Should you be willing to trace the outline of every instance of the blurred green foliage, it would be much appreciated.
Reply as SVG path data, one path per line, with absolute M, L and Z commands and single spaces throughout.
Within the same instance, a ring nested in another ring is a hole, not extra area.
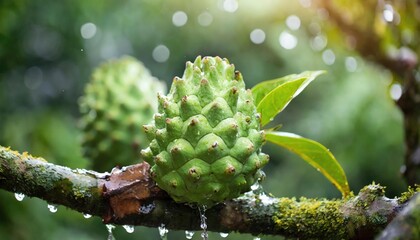
M 308 87 L 275 121 L 272 125 L 283 124 L 282 131 L 293 132 L 320 142 L 329 148 L 343 166 L 352 190 L 357 192 L 361 187 L 375 181 L 387 186 L 387 195 L 391 197 L 402 192 L 405 187 L 398 171 L 403 161 L 403 139 L 402 118 L 389 95 L 389 87 L 392 82 L 391 74 L 366 62 L 352 50 L 344 45 L 345 39 L 339 31 L 329 29 L 326 35 L 323 29 L 331 25 L 322 9 L 307 8 L 308 1 L 259 1 L 245 0 L 165 1 L 159 0 L 97 1 L 7 0 L 0 3 L 0 144 L 43 157 L 57 164 L 81 168 L 86 166 L 88 160 L 82 157 L 77 126 L 79 116 L 77 102 L 94 67 L 107 59 L 128 55 L 138 58 L 150 69 L 153 75 L 170 83 L 173 76 L 181 76 L 186 60 L 192 60 L 198 55 L 217 55 L 228 58 L 242 73 L 249 88 L 261 81 L 307 70 L 326 69 L 328 73 Z M 55 214 L 50 213 L 44 201 L 25 198 L 23 202 L 16 201 L 12 193 L 0 191 L 0 238 L 13 239 L 106 239 L 107 231 L 98 218 L 84 219 L 82 214 L 60 207 Z M 264 151 L 271 155 L 271 161 L 266 169 L 267 178 L 263 184 L 266 191 L 278 196 L 339 197 L 339 192 L 321 175 L 303 161 L 271 144 L 267 144 Z M 129 235 L 121 227 L 115 230 L 116 239 L 160 239 L 157 230 L 137 227 L 135 233 Z M 169 232 L 169 239 L 184 239 L 184 232 Z M 182 10 L 188 18 L 184 26 L 177 26 L 184 20 L 173 14 Z M 262 44 L 256 44 L 262 37 L 261 33 L 251 34 L 257 28 L 265 33 Z M 218 234 L 211 234 L 210 239 L 218 239 Z M 244 238 L 236 234 L 228 239 Z M 264 235 L 263 239 L 275 239 Z M 398 15 L 404 16 L 403 8 Z M 192 239 L 199 239 L 198 233 Z

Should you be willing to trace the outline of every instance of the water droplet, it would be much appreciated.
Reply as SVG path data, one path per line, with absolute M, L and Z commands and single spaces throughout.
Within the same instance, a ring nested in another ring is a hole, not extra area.
M 386 4 L 384 7 L 383 13 L 383 17 L 385 21 L 389 22 L 393 22 L 394 18 L 394 11 L 393 7 L 389 4 Z
M 208 26 L 212 23 L 213 19 L 213 16 L 208 12 L 204 12 L 200 14 L 197 19 L 199 24 L 202 26 Z
M 279 37 L 279 42 L 282 47 L 289 50 L 294 48 L 297 46 L 298 40 L 295 36 L 286 31 L 282 31 Z
M 311 6 L 312 0 L 299 0 L 299 1 L 302 6 L 302 7 L 307 8 L 309 8 Z
M 87 219 L 92 217 L 92 215 L 90 214 L 85 213 L 84 215 L 83 213 L 84 218 L 86 218 Z
M 195 233 L 194 231 L 185 231 L 186 238 L 188 239 L 192 239 L 192 238 Z
M 159 233 L 159 234 L 162 240 L 166 240 L 167 238 L 168 229 L 166 228 L 164 224 L 162 224 L 158 227 Z
M 229 234 L 230 233 L 220 233 L 220 235 L 222 238 L 226 238 Z
M 97 29 L 96 25 L 90 22 L 89 22 L 82 25 L 80 30 L 81 34 L 81 36 L 85 39 L 90 39 L 94 37 L 96 33 Z
M 15 193 L 15 197 L 17 201 L 22 201 L 25 197 L 26 196 L 22 193 Z
M 329 49 L 325 50 L 322 54 L 322 58 L 325 64 L 329 65 L 333 65 L 336 59 L 336 57 L 334 53 L 331 49 Z
M 135 229 L 134 230 L 134 226 L 130 225 L 123 225 L 123 227 L 127 232 L 128 233 L 133 233 Z
M 174 13 L 172 17 L 172 22 L 175 26 L 179 27 L 183 26 L 187 23 L 188 19 L 188 17 L 186 13 L 182 11 L 178 11 Z
M 201 235 L 201 236 L 203 240 L 207 240 L 208 239 L 208 235 L 207 230 L 206 232 L 202 232 Z
M 261 240 L 261 238 L 259 237 L 254 237 L 253 240 Z
M 223 8 L 226 12 L 230 12 L 232 13 L 236 11 L 237 11 L 238 7 L 238 3 L 237 0 L 224 0 L 223 4 Z
M 347 70 L 347 71 L 351 72 L 355 72 L 357 69 L 357 60 L 353 57 L 346 57 L 345 62 L 345 66 Z
M 324 49 L 327 45 L 328 41 L 326 37 L 323 35 L 317 35 L 310 41 L 310 45 L 313 50 L 316 51 L 320 51 Z
M 390 91 L 390 95 L 393 100 L 397 100 L 401 97 L 402 93 L 402 88 L 400 84 L 399 83 L 396 83 L 392 84 L 389 91 Z
M 149 204 L 147 205 L 142 205 L 139 210 L 141 212 L 139 213 L 146 214 L 147 214 L 151 212 L 155 207 L 155 205 L 153 204 Z
M 292 16 L 287 17 L 286 21 L 286 25 L 287 25 L 289 29 L 294 30 L 298 30 L 300 28 L 301 22 L 299 17 L 295 15 L 290 15 Z
M 259 28 L 255 29 L 250 33 L 250 37 L 251 41 L 255 44 L 260 44 L 264 42 L 265 40 L 265 32 L 261 29 L 257 29 Z
M 251 190 L 254 191 L 258 190 L 260 188 L 260 184 L 257 182 L 255 183 L 251 186 Z
M 157 45 L 159 46 L 155 47 L 152 53 L 152 56 L 155 61 L 158 62 L 162 63 L 167 61 L 169 58 L 170 54 L 170 50 L 164 45 Z
M 107 240 L 113 240 L 115 239 L 113 235 L 113 230 L 115 227 L 115 226 L 111 224 L 107 224 L 106 227 L 108 232 L 108 236 Z
M 204 205 L 198 207 L 200 215 L 200 222 L 201 220 L 200 226 L 203 231 L 201 234 L 201 236 L 203 240 L 207 240 L 208 239 L 207 226 L 206 219 L 208 218 L 205 216 L 206 206 Z
M 47 206 L 50 212 L 54 213 L 57 212 L 58 208 L 57 210 L 57 206 L 51 204 L 47 204 L 49 205 Z

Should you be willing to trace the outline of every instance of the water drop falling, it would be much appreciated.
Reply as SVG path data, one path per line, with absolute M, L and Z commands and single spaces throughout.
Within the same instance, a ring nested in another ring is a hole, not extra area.
M 222 238 L 226 238 L 229 234 L 230 233 L 220 233 L 220 235 Z
M 84 218 L 86 218 L 87 219 L 92 217 L 92 215 L 90 214 L 85 213 L 84 215 L 83 213 Z
M 192 239 L 192 238 L 195 233 L 194 231 L 185 231 L 186 239 Z
M 402 93 L 402 86 L 400 84 L 396 83 L 394 84 L 392 84 L 390 88 L 390 95 L 392 99 L 396 101 L 397 100 L 401 97 Z
M 128 233 L 133 233 L 134 231 L 134 226 L 130 225 L 123 225 L 123 227 L 127 232 Z
M 51 204 L 47 204 L 49 205 L 47 206 L 50 212 L 53 213 L 57 212 L 57 206 Z
M 281 46 L 285 49 L 289 50 L 294 48 L 297 46 L 298 42 L 298 41 L 297 37 L 296 37 L 290 33 L 286 31 L 284 31 L 280 34 L 279 38 L 279 42 Z
M 201 234 L 201 236 L 203 240 L 207 240 L 208 238 L 207 225 L 206 221 L 207 217 L 205 216 L 206 206 L 204 205 L 198 207 L 200 215 L 200 219 L 201 221 L 200 226 L 203 231 Z
M 22 193 L 15 193 L 15 197 L 17 201 L 22 201 L 24 199 L 25 195 Z
M 259 28 L 255 29 L 250 33 L 250 37 L 251 41 L 255 44 L 260 44 L 264 42 L 265 40 L 265 32 L 261 29 L 257 29 Z
M 108 231 L 108 236 L 107 240 L 115 240 L 114 235 L 113 237 L 113 232 L 112 232 L 115 227 L 115 226 L 111 224 L 107 224 L 106 227 Z
M 322 54 L 322 58 L 325 64 L 330 65 L 334 64 L 334 63 L 336 59 L 336 57 L 334 53 L 331 49 L 329 49 L 325 50 Z
M 162 225 L 158 227 L 159 233 L 160 236 L 162 240 L 166 240 L 167 238 L 168 229 L 166 228 L 164 224 L 160 224 Z
M 394 11 L 393 7 L 389 4 L 386 4 L 383 11 L 383 17 L 386 22 L 393 22 L 394 18 Z

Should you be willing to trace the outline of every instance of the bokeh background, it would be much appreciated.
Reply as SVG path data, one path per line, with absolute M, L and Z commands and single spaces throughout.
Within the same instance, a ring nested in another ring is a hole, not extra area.
M 394 197 L 406 188 L 400 174 L 404 153 L 402 116 L 393 102 L 401 96 L 401 87 L 389 71 L 365 60 L 353 49 L 352 44 L 331 22 L 327 10 L 315 6 L 311 0 L 288 1 L 274 0 L 212 0 L 190 1 L 136 0 L 117 1 L 47 0 L 0 1 L 0 144 L 46 158 L 50 162 L 75 168 L 89 167 L 89 160 L 83 157 L 80 145 L 80 131 L 77 125 L 79 117 L 78 101 L 93 69 L 104 61 L 126 55 L 135 56 L 148 67 L 153 75 L 170 84 L 173 77 L 182 75 L 186 61 L 193 60 L 198 55 L 216 55 L 227 58 L 241 71 L 249 88 L 261 81 L 307 70 L 327 70 L 328 74 L 320 76 L 276 118 L 272 126 L 282 124 L 282 130 L 296 133 L 320 142 L 329 148 L 344 168 L 352 190 L 357 193 L 360 188 L 374 181 L 387 187 L 387 196 Z M 19 203 L 13 194 L 0 190 L 0 239 L 106 239 L 109 234 L 99 218 L 85 219 L 82 214 L 59 206 L 57 213 L 51 213 L 43 200 L 26 198 Z M 318 172 L 299 158 L 268 143 L 263 150 L 272 156 L 265 170 L 267 176 L 263 184 L 265 191 L 280 197 L 340 197 L 340 193 Z M 157 229 L 138 227 L 130 235 L 120 226 L 114 230 L 115 239 L 160 239 Z M 365 13 L 377 17 L 385 29 L 389 23 L 389 8 L 377 7 Z M 185 239 L 185 232 L 169 231 L 169 239 Z M 229 234 L 228 239 L 254 239 L 251 235 Z M 210 233 L 210 239 L 223 239 L 216 233 Z M 278 237 L 261 236 L 262 239 L 278 239 Z M 198 232 L 193 239 L 200 239 Z M 397 16 L 404 17 L 404 11 Z

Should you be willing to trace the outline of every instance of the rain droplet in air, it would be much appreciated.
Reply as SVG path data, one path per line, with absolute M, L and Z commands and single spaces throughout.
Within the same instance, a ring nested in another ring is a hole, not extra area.
M 238 7 L 238 3 L 237 0 L 224 0 L 223 3 L 223 8 L 226 12 L 230 12 L 232 13 L 236 11 L 237 11 Z
M 286 24 L 290 30 L 298 30 L 300 28 L 301 22 L 299 17 L 295 15 L 290 15 L 292 16 L 287 17 L 286 22 Z
M 166 62 L 169 58 L 170 54 L 170 50 L 164 45 L 159 45 L 155 47 L 152 53 L 152 56 L 155 61 L 161 63 Z
M 281 46 L 285 49 L 289 50 L 295 48 L 297 45 L 298 41 L 297 37 L 296 37 L 288 32 L 286 31 L 282 31 L 279 37 L 279 42 Z
M 97 29 L 96 25 L 90 22 L 89 22 L 82 25 L 80 30 L 81 34 L 81 36 L 85 39 L 90 39 L 94 37 L 97 31 Z
M 220 233 L 220 235 L 222 238 L 226 238 L 229 234 L 230 233 Z
M 49 205 L 47 206 L 50 212 L 53 213 L 57 212 L 57 206 L 51 204 L 47 204 Z
M 392 99 L 396 101 L 397 100 L 401 97 L 402 93 L 402 88 L 400 84 L 399 83 L 395 83 L 391 85 L 390 90 L 390 95 Z
M 255 29 L 250 33 L 250 40 L 255 44 L 260 44 L 264 42 L 265 40 L 265 32 L 261 29 L 257 29 L 259 28 Z
M 202 26 L 209 26 L 212 22 L 213 20 L 213 16 L 208 12 L 204 12 L 200 14 L 197 19 L 199 24 Z
M 186 239 L 192 239 L 192 238 L 195 233 L 194 231 L 185 231 Z
M 357 69 L 357 60 L 353 57 L 346 57 L 345 60 L 345 66 L 348 72 L 355 72 Z
M 201 236 L 203 240 L 207 240 L 208 238 L 207 225 L 206 221 L 207 217 L 205 216 L 206 206 L 204 205 L 198 207 L 200 215 L 200 222 L 201 220 L 200 226 L 203 231 L 201 234 Z
M 164 224 L 162 224 L 158 227 L 159 233 L 159 234 L 162 240 L 166 240 L 167 238 L 168 229 L 166 228 Z
M 123 225 L 123 227 L 126 231 L 128 233 L 133 233 L 134 231 L 134 226 L 130 225 Z
M 114 236 L 113 235 L 113 230 L 115 227 L 115 226 L 111 224 L 107 224 L 106 227 L 108 232 L 108 236 L 107 240 L 115 240 Z
M 384 7 L 383 13 L 383 17 L 386 22 L 393 22 L 394 18 L 394 11 L 393 7 L 389 4 L 386 4 Z
M 86 218 L 87 219 L 92 217 L 92 215 L 90 214 L 85 213 L 84 215 L 83 213 L 84 218 Z
M 331 49 L 329 49 L 325 50 L 322 54 L 322 58 L 325 64 L 328 65 L 333 65 L 336 59 L 336 57 L 334 53 Z
M 187 23 L 188 19 L 188 17 L 186 13 L 182 11 L 178 11 L 174 13 L 172 17 L 172 22 L 176 27 L 180 27 L 185 25 Z
M 26 196 L 22 193 L 15 193 L 15 197 L 17 201 L 22 201 L 25 197 Z

